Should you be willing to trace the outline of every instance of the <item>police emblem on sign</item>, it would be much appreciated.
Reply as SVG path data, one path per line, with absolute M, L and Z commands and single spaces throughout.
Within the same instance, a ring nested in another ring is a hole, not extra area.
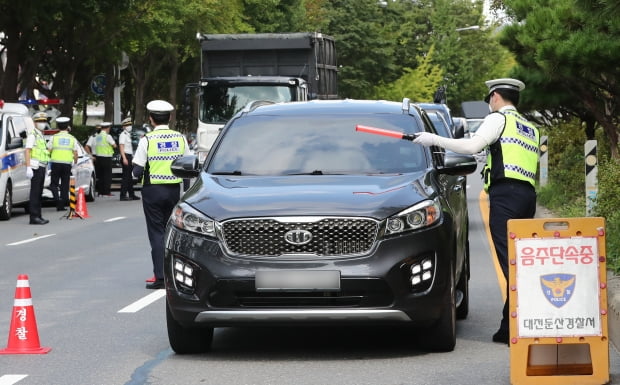
M 541 275 L 540 278 L 541 288 L 545 296 L 550 303 L 558 308 L 564 306 L 571 298 L 575 288 L 576 276 L 573 274 L 549 274 L 545 275 Z

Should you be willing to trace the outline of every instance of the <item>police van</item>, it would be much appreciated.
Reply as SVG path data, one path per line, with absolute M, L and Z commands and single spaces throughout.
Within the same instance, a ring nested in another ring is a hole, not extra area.
M 35 129 L 34 123 L 26 106 L 19 103 L 5 103 L 0 99 L 0 197 L 1 201 L 0 212 L 0 220 L 9 220 L 14 206 L 23 206 L 27 211 L 30 189 L 30 180 L 26 174 L 25 145 L 26 132 Z

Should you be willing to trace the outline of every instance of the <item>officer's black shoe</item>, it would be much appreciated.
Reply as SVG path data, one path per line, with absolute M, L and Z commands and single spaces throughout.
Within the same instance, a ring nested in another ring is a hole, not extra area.
M 38 218 L 30 219 L 30 224 L 41 225 L 47 224 L 50 221 L 48 220 L 40 217 Z
M 147 283 L 145 287 L 147 288 L 145 289 L 162 289 L 165 287 L 163 279 L 157 279 L 153 282 Z
M 134 200 L 140 200 L 140 197 L 136 196 L 133 196 L 129 199 Z
M 121 196 L 120 201 L 130 201 L 133 199 L 129 197 L 122 197 Z
M 503 328 L 500 328 L 493 336 L 492 338 L 493 342 L 508 344 L 509 344 L 509 331 Z

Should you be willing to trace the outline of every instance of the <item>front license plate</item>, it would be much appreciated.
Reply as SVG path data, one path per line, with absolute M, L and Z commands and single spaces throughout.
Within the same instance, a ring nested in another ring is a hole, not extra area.
M 256 271 L 255 282 L 257 291 L 340 291 L 340 271 L 296 271 L 288 270 L 286 271 Z

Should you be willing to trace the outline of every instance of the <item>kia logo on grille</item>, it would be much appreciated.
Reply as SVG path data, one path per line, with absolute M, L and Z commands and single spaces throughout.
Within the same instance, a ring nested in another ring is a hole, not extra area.
M 285 233 L 284 237 L 287 242 L 293 245 L 303 245 L 309 243 L 312 239 L 312 235 L 309 231 L 300 229 L 294 229 L 296 230 L 291 230 Z

